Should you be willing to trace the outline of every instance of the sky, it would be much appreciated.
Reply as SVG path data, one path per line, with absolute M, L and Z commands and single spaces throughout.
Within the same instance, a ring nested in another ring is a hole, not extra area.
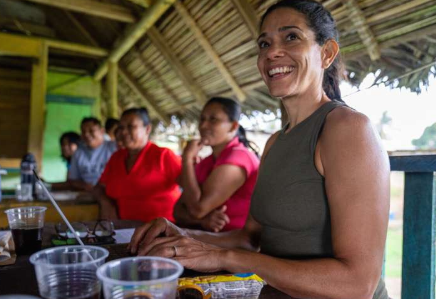
M 436 123 L 436 79 L 431 76 L 429 86 L 427 90 L 424 88 L 421 94 L 416 94 L 405 88 L 398 88 L 392 89 L 383 85 L 373 87 L 365 89 L 370 86 L 374 79 L 374 74 L 369 74 L 362 83 L 358 93 L 356 87 L 352 87 L 346 83 L 341 84 L 341 91 L 345 102 L 350 106 L 367 115 L 375 126 L 380 122 L 383 112 L 387 111 L 387 115 L 392 119 L 391 125 L 386 128 L 387 140 L 383 140 L 386 150 L 406 150 L 413 149 L 412 140 L 420 137 L 426 127 Z
M 385 126 L 384 130 L 386 137 L 383 141 L 385 149 L 389 151 L 402 150 L 413 150 L 412 140 L 420 137 L 426 127 L 436 123 L 436 78 L 430 77 L 428 89 L 423 88 L 421 94 L 416 94 L 405 88 L 396 88 L 392 89 L 383 85 L 375 86 L 369 88 L 374 81 L 375 75 L 370 73 L 358 88 L 351 85 L 345 82 L 340 85 L 343 98 L 346 103 L 358 111 L 368 116 L 376 129 L 384 112 L 392 119 L 390 125 Z M 241 124 L 247 129 L 260 129 L 269 132 L 277 131 L 280 127 L 280 121 L 276 119 L 276 115 L 271 113 L 270 115 L 260 113 L 250 121 L 247 117 L 241 117 Z M 264 141 L 258 141 L 261 145 Z M 254 123 L 258 124 L 253 126 Z

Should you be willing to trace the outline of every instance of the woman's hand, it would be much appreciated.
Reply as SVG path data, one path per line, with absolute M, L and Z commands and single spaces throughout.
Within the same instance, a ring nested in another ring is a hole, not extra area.
M 111 200 L 109 199 L 104 200 L 106 201 L 101 201 L 100 208 L 100 218 L 103 219 L 111 220 L 115 220 L 119 219 L 118 213 L 117 212 L 117 208 L 115 204 L 107 201 Z
M 202 149 L 203 145 L 202 141 L 200 140 L 193 140 L 189 141 L 183 151 L 182 156 L 183 160 L 188 161 L 194 161 L 195 163 L 195 160 L 200 150 Z
M 164 218 L 157 218 L 152 221 L 145 224 L 135 229 L 135 230 L 128 248 L 132 254 L 137 254 L 143 253 L 145 248 L 156 239 L 163 236 L 169 237 L 174 236 L 185 236 L 186 232 L 169 221 Z
M 214 210 L 206 216 L 205 217 L 201 219 L 201 224 L 202 228 L 208 231 L 216 232 L 220 232 L 224 227 L 226 225 L 230 222 L 230 220 L 228 216 L 225 212 L 227 210 L 227 206 L 224 205 Z
M 171 258 L 181 263 L 184 267 L 201 272 L 213 272 L 222 271 L 222 259 L 226 251 L 226 249 L 214 246 L 186 236 L 178 235 L 177 236 L 167 237 L 160 237 L 156 238 L 150 243 L 144 246 L 138 251 L 138 255 L 160 256 L 161 257 Z

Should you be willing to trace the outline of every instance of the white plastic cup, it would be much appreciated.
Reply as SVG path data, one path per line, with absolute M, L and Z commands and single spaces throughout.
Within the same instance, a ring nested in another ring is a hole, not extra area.
M 160 299 L 172 299 L 176 298 L 178 278 L 183 272 L 183 266 L 179 263 L 170 259 L 158 257 L 132 257 L 115 260 L 107 263 L 97 269 L 97 276 L 103 283 L 104 299 L 119 299 L 132 298 L 143 299 L 147 298 Z
M 50 299 L 72 298 L 77 299 L 96 299 L 100 298 L 101 284 L 96 275 L 97 268 L 103 264 L 109 253 L 105 248 L 94 246 L 64 246 L 60 247 L 46 249 L 33 254 L 30 258 L 30 262 L 34 265 L 40 294 L 43 298 Z

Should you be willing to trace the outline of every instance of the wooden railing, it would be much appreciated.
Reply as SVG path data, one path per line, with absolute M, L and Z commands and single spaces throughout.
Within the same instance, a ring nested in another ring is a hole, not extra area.
M 435 299 L 435 223 L 436 201 L 436 189 L 434 172 L 436 172 L 436 155 L 418 155 L 414 156 L 390 156 L 391 171 L 405 171 L 403 234 L 402 280 L 402 299 Z

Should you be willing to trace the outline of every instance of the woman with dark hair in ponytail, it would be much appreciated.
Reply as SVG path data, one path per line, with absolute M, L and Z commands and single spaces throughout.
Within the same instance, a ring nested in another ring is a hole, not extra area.
M 388 295 L 381 276 L 389 210 L 389 159 L 367 117 L 349 108 L 342 102 L 338 85 L 340 72 L 338 36 L 333 16 L 319 3 L 312 0 L 283 0 L 271 6 L 262 18 L 258 40 L 258 69 L 272 96 L 280 99 L 286 109 L 289 123 L 270 138 L 264 150 L 258 178 L 251 202 L 250 215 L 243 229 L 226 233 L 208 234 L 181 229 L 161 219 L 138 229 L 132 238 L 131 250 L 142 255 L 157 255 L 175 258 L 187 268 L 203 271 L 255 272 L 269 284 L 295 298 L 387 299 Z M 167 238 L 154 239 L 163 232 Z M 138 243 L 143 242 L 138 251 Z
M 183 162 L 181 180 L 182 194 L 174 209 L 174 217 L 179 225 L 191 227 L 199 227 L 205 230 L 217 232 L 242 228 L 246 221 L 249 211 L 251 197 L 257 177 L 259 162 L 255 149 L 247 139 L 245 135 L 245 130 L 238 123 L 241 112 L 240 105 L 231 99 L 215 97 L 209 100 L 204 107 L 200 117 L 199 128 L 201 139 L 190 141 L 184 149 L 182 157 Z M 212 154 L 204 159 L 200 163 L 196 163 L 198 153 L 203 146 L 211 146 Z

